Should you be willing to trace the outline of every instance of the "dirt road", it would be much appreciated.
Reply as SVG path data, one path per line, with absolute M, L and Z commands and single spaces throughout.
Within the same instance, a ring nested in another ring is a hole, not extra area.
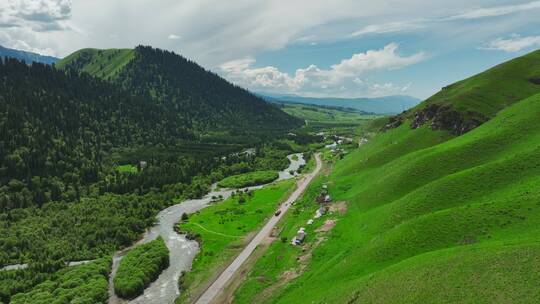
M 298 181 L 297 189 L 293 192 L 285 202 L 281 204 L 278 210 L 282 210 L 280 214 L 272 217 L 235 259 L 204 292 L 195 303 L 198 304 L 210 304 L 223 289 L 234 275 L 240 268 L 242 264 L 246 261 L 258 245 L 270 234 L 272 230 L 281 218 L 288 210 L 293 202 L 301 196 L 314 177 L 318 174 L 322 166 L 321 160 L 319 154 L 315 154 L 316 166 L 315 170 Z

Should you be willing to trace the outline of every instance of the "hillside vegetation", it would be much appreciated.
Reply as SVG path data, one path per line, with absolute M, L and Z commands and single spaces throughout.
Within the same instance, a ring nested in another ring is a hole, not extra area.
M 66 70 L 74 70 L 88 73 L 121 86 L 137 95 L 153 99 L 155 103 L 163 104 L 176 119 L 187 128 L 201 134 L 216 132 L 221 133 L 226 131 L 230 134 L 258 134 L 279 133 L 302 124 L 300 120 L 288 115 L 242 88 L 233 85 L 217 75 L 206 70 L 194 62 L 174 53 L 139 45 L 136 49 L 108 50 L 84 49 L 69 56 L 57 63 L 57 67 Z
M 407 118 L 411 119 L 410 125 L 416 128 L 428 123 L 434 129 L 448 130 L 457 135 L 465 133 L 495 116 L 500 110 L 536 93 L 540 93 L 540 50 L 501 64 L 484 72 L 443 88 L 441 91 L 415 107 L 407 111 L 398 118 L 401 123 Z
M 250 117 L 257 134 L 233 133 L 226 129 L 202 133 L 180 119 L 178 113 L 185 113 L 166 98 L 159 99 L 113 82 L 94 77 L 82 71 L 63 70 L 39 63 L 28 65 L 13 59 L 0 62 L 0 202 L 0 267 L 12 264 L 29 264 L 27 269 L 1 272 L 0 298 L 7 303 L 14 294 L 29 291 L 37 284 L 49 279 L 69 261 L 88 260 L 112 255 L 116 250 L 131 245 L 150 226 L 154 224 L 156 212 L 176 202 L 205 195 L 212 184 L 228 176 L 252 171 L 284 169 L 288 163 L 286 156 L 294 151 L 290 145 L 278 142 L 281 133 L 298 122 L 274 107 L 254 106 L 258 112 Z M 101 56 L 100 60 L 113 59 L 117 68 L 108 70 L 113 75 L 117 75 L 136 59 L 135 52 L 131 60 L 123 60 L 130 52 L 116 51 Z M 238 153 L 248 148 L 254 148 L 254 155 Z M 279 131 L 271 128 L 274 123 L 279 126 Z M 220 95 L 219 87 L 212 97 Z M 158 55 L 162 51 L 150 50 Z
M 73 303 L 88 304 L 107 303 L 108 297 L 108 276 L 110 269 L 111 262 L 110 258 L 103 258 L 87 264 L 65 268 L 59 271 L 50 279 L 36 286 L 28 292 L 18 294 L 12 298 L 10 303 L 14 304 L 43 303 L 68 304 Z
M 540 162 L 538 157 L 540 150 L 540 93 L 512 103 L 484 124 L 459 137 L 452 136 L 448 131 L 432 130 L 427 124 L 412 130 L 407 123 L 377 135 L 368 143 L 336 163 L 326 181 L 336 202 L 347 201 L 347 213 L 333 215 L 337 222 L 323 242 L 308 239 L 309 245 L 314 247 L 309 264 L 303 268 L 299 264 L 290 266 L 301 274 L 283 287 L 271 285 L 255 293 L 253 280 L 238 291 L 238 303 L 248 303 L 260 294 L 267 295 L 260 302 L 285 303 L 535 303 L 540 296 L 536 283 L 540 280 Z M 256 265 L 259 277 L 282 278 L 286 267 L 272 273 Z M 529 83 L 514 86 L 519 95 L 526 94 Z M 487 85 L 488 90 L 498 90 Z M 263 258 L 258 264 L 266 263 Z
M 117 76 L 124 66 L 128 64 L 135 57 L 135 51 L 132 49 L 109 49 L 105 50 L 93 49 L 82 49 L 64 58 L 55 64 L 56 68 L 64 69 L 67 67 L 77 70 L 82 71 L 106 80 L 110 80 Z

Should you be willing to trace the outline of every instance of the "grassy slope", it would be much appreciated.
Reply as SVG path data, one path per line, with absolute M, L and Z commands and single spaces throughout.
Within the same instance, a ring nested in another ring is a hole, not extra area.
M 108 49 L 104 50 L 92 49 L 83 49 L 71 54 L 58 62 L 54 65 L 61 69 L 77 60 L 82 60 L 86 63 L 81 71 L 83 71 L 95 76 L 105 79 L 112 78 L 133 58 L 135 53 L 133 49 Z
M 540 231 L 540 161 L 537 156 L 540 151 L 540 124 L 537 118 L 540 114 L 540 95 L 535 95 L 503 111 L 494 119 L 467 134 L 454 139 L 441 131 L 433 132 L 426 127 L 414 130 L 404 126 L 376 136 L 373 140 L 338 163 L 329 179 L 330 189 L 336 200 L 348 200 L 349 212 L 339 220 L 329 239 L 314 250 L 312 260 L 302 276 L 266 298 L 266 302 L 293 303 L 365 303 L 464 302 L 474 303 L 515 302 L 531 302 L 540 295 L 532 285 L 540 279 L 540 241 L 537 236 Z M 249 303 L 261 290 L 261 284 L 249 279 L 236 293 L 237 303 Z M 261 271 L 261 266 L 270 261 L 263 258 L 257 262 L 253 272 Z M 271 270 L 263 270 L 258 276 L 271 275 Z M 288 268 L 278 267 L 281 272 Z
M 535 95 L 503 111 L 494 119 L 465 135 L 443 142 L 448 137 L 444 134 L 423 129 L 411 130 L 404 126 L 376 137 L 372 141 L 337 164 L 331 178 L 331 192 L 336 198 L 349 201 L 349 211 L 333 230 L 331 238 L 313 253 L 313 260 L 305 274 L 287 287 L 282 293 L 274 294 L 274 301 L 282 303 L 339 303 L 349 300 L 353 303 L 411 303 L 426 299 L 430 302 L 525 302 L 540 295 L 530 285 L 540 279 L 540 243 L 538 237 L 540 222 L 540 160 L 537 156 L 540 151 L 540 124 L 537 118 L 540 114 L 540 95 Z
M 238 196 L 230 198 L 221 203 L 206 208 L 190 216 L 188 222 L 179 224 L 182 231 L 200 235 L 201 245 L 201 250 L 193 262 L 192 269 L 185 275 L 183 287 L 188 289 L 182 291 L 182 300 L 194 293 L 222 266 L 243 248 L 246 236 L 262 225 L 267 217 L 272 216 L 278 205 L 289 193 L 293 189 L 295 184 L 293 179 L 266 186 L 262 189 L 254 191 L 252 197 L 244 194 L 245 203 L 239 205 Z
M 453 108 L 463 113 L 474 112 L 480 113 L 486 117 L 491 118 L 500 110 L 510 105 L 534 94 L 540 92 L 540 86 L 530 82 L 529 79 L 540 77 L 540 50 L 504 63 L 477 75 L 453 84 L 420 104 L 408 112 L 414 112 L 419 109 L 423 108 L 428 104 L 437 104 L 452 105 Z

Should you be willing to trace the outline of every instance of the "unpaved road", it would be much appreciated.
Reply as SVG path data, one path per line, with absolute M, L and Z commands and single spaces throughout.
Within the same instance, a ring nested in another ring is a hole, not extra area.
M 281 213 L 277 216 L 272 216 L 266 224 L 234 260 L 205 291 L 198 299 L 195 303 L 198 304 L 207 304 L 211 303 L 227 284 L 234 275 L 240 268 L 242 264 L 246 261 L 258 245 L 270 234 L 272 230 L 281 218 L 288 210 L 293 202 L 301 196 L 314 177 L 318 174 L 322 166 L 321 160 L 319 154 L 315 154 L 316 164 L 315 170 L 298 181 L 298 187 L 280 207 Z

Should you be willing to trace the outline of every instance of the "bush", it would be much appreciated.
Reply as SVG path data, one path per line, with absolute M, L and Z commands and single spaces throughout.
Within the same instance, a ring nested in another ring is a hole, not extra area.
M 169 266 L 169 251 L 161 237 L 155 240 L 137 247 L 128 252 L 121 261 L 116 275 L 114 279 L 114 288 L 117 295 L 123 298 L 133 298 L 143 293 L 145 288 L 152 282 L 156 280 L 162 271 Z
M 279 177 L 278 173 L 274 171 L 257 171 L 231 176 L 224 179 L 218 183 L 218 186 L 225 188 L 239 188 L 258 185 L 265 184 L 271 182 L 275 180 Z
M 55 273 L 52 279 L 39 284 L 29 291 L 25 293 L 20 293 L 12 297 L 11 303 L 15 304 L 36 303 L 55 303 L 59 304 L 82 303 L 107 303 L 108 297 L 108 278 L 111 262 L 111 258 L 103 258 L 90 263 L 78 266 L 64 268 Z

